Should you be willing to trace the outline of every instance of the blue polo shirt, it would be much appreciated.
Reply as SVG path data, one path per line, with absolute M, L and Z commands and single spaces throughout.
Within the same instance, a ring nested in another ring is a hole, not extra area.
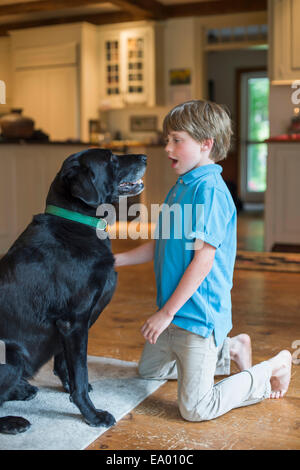
M 234 266 L 236 254 L 236 228 L 237 221 L 236 208 L 230 193 L 221 175 L 222 167 L 217 164 L 208 164 L 194 169 L 179 177 L 176 183 L 169 192 L 159 214 L 155 235 L 156 238 L 154 264 L 157 292 L 157 305 L 160 310 L 168 300 L 178 285 L 186 269 L 192 260 L 194 252 L 193 245 L 196 239 L 200 239 L 210 244 L 216 248 L 215 257 L 212 268 L 197 290 L 192 296 L 176 313 L 172 322 L 179 327 L 208 338 L 214 331 L 216 345 L 221 345 L 232 327 L 231 310 L 231 294 Z

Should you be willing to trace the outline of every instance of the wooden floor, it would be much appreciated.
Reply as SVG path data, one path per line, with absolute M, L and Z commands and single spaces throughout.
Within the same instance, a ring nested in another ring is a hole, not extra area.
M 237 246 L 238 250 L 244 250 L 251 251 L 260 252 L 264 251 L 264 214 L 263 210 L 257 211 L 253 211 L 241 211 L 238 216 L 237 229 L 238 234 L 237 241 Z
M 92 444 L 88 450 L 133 450 L 148 449 L 152 450 L 275 449 L 300 449 L 300 365 L 293 364 L 291 386 L 285 398 L 278 400 L 266 400 L 258 404 L 233 410 L 220 418 L 211 421 L 196 423 L 187 422 L 182 419 L 177 408 L 177 381 L 169 381 Z M 230 335 L 246 332 L 251 336 L 253 349 L 253 362 L 257 363 L 274 355 L 282 349 L 288 349 L 297 356 L 300 363 L 300 273 L 290 273 L 259 271 L 236 269 L 234 279 L 234 286 L 232 291 L 234 327 Z M 139 330 L 145 319 L 155 311 L 155 286 L 152 262 L 139 266 L 119 268 L 118 287 L 113 299 L 91 330 L 89 342 L 89 354 L 116 358 L 128 361 L 138 361 L 144 344 L 143 338 Z M 113 252 L 119 252 L 129 249 L 139 243 L 128 240 L 113 240 Z M 299 340 L 299 354 L 292 347 L 292 342 Z M 238 372 L 233 367 L 233 373 Z

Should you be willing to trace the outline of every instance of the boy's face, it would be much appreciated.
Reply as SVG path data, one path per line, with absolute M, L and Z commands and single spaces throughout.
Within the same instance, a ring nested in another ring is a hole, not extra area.
M 194 139 L 185 131 L 170 131 L 166 140 L 166 144 L 165 149 L 172 163 L 171 164 L 172 167 L 178 175 L 182 175 L 200 166 L 214 163 L 214 161 L 209 158 L 210 153 L 213 143 L 213 139 L 208 139 L 202 142 L 199 142 Z

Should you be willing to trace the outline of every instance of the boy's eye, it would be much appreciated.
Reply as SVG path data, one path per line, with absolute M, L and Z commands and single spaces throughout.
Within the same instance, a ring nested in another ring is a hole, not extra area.
M 181 141 L 181 139 L 173 137 L 170 138 L 172 139 L 164 139 L 165 145 L 167 145 L 171 142 L 170 141 L 174 143 L 177 143 Z

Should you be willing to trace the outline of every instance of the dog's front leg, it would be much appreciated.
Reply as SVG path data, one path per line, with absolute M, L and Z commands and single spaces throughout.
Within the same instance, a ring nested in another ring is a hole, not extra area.
M 67 365 L 65 358 L 64 352 L 61 352 L 54 357 L 54 365 L 53 369 L 54 375 L 58 376 L 60 379 L 64 388 L 65 392 L 70 393 L 69 378 L 68 372 Z M 88 385 L 88 392 L 92 391 L 93 389 L 90 383 Z
M 77 405 L 87 423 L 92 426 L 103 426 L 107 427 L 115 424 L 115 419 L 111 414 L 105 411 L 96 409 L 89 397 L 88 392 L 87 350 L 88 334 L 88 327 L 82 324 L 77 322 L 73 324 L 68 320 L 58 320 L 56 324 L 61 335 L 68 370 L 70 391 L 70 398 L 72 402 Z

